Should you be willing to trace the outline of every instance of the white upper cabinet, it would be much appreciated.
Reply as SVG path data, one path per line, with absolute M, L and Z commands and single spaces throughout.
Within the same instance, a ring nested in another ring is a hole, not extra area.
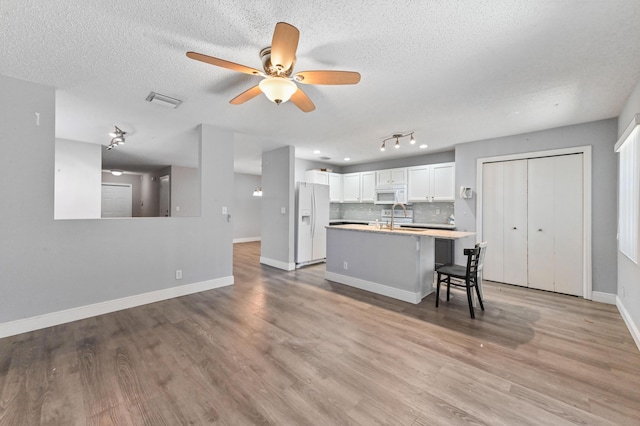
M 408 170 L 408 202 L 424 202 L 431 201 L 431 166 L 425 165 L 427 166 L 422 166 L 410 167 Z
M 307 170 L 305 173 L 305 182 L 310 183 L 329 185 L 329 173 L 325 171 L 315 170 Z
M 376 172 L 376 185 L 407 184 L 407 168 L 398 168 L 394 169 L 381 170 Z
M 361 193 L 361 202 L 374 202 L 375 198 L 375 187 L 376 175 L 374 171 L 360 173 Z
M 408 201 L 411 202 L 450 202 L 455 201 L 455 163 L 445 163 L 411 167 L 407 169 L 408 181 Z
M 360 182 L 360 173 L 350 173 L 342 175 L 343 181 L 343 193 L 342 202 L 360 202 L 361 193 Z
M 451 162 L 452 163 L 444 163 L 431 165 L 432 171 L 431 181 L 432 193 L 432 201 L 455 201 L 455 163 Z
M 336 173 L 329 173 L 329 178 L 330 194 L 329 196 L 330 202 L 342 202 L 343 185 L 342 174 Z

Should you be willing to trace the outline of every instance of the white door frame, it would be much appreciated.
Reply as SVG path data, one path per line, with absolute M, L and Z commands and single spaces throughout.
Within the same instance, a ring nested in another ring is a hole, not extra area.
M 476 234 L 477 242 L 483 241 L 482 231 L 483 227 L 482 180 L 484 163 L 515 160 L 554 156 L 573 154 L 583 154 L 583 182 L 584 186 L 583 209 L 583 298 L 592 300 L 592 234 L 591 230 L 592 214 L 591 206 L 592 192 L 592 151 L 591 146 L 576 147 L 506 155 L 481 158 L 477 158 L 477 170 L 476 187 L 477 198 L 476 209 Z

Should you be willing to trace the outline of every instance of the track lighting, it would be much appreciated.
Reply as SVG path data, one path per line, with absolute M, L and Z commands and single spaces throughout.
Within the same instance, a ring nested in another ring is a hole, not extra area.
M 400 149 L 400 144 L 399 139 L 405 137 L 410 137 L 410 141 L 408 142 L 412 145 L 416 145 L 416 141 L 414 137 L 414 132 L 407 133 L 395 133 L 388 137 L 383 140 L 380 150 L 382 152 L 386 151 L 386 141 L 395 139 L 394 149 Z M 424 145 L 419 146 L 422 148 Z
M 257 187 L 253 192 L 253 196 L 256 197 L 262 197 L 263 194 L 262 191 L 261 187 Z
M 109 145 L 107 146 L 107 150 L 111 150 L 119 145 L 123 145 L 125 143 L 125 139 L 124 136 L 127 132 L 122 131 L 121 129 L 114 125 L 115 129 L 115 130 L 109 134 L 112 138 Z

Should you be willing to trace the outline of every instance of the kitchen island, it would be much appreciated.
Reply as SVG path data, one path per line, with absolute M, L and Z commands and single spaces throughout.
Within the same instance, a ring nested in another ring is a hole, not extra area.
M 473 235 L 473 233 L 437 229 L 381 228 L 375 225 L 335 225 L 327 227 L 327 249 L 325 278 L 330 281 L 341 283 L 386 296 L 416 304 L 433 291 L 435 263 L 435 238 L 458 239 Z

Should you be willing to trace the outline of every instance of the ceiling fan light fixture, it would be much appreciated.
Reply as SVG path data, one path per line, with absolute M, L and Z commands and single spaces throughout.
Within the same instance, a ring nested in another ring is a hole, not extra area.
M 268 77 L 259 82 L 259 86 L 261 91 L 266 95 L 268 99 L 277 104 L 280 104 L 288 101 L 297 90 L 296 84 L 287 78 L 279 77 Z

